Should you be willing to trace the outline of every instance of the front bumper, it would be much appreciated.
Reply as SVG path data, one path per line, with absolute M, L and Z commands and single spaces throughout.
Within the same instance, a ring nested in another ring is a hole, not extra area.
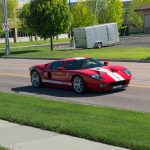
M 89 89 L 93 91 L 93 90 L 100 91 L 108 91 L 120 89 L 124 89 L 124 88 L 128 87 L 128 85 L 130 81 L 129 79 L 127 80 L 126 80 L 115 82 L 99 82 L 91 84 L 89 85 L 91 86 L 88 86 Z
M 100 90 L 107 91 L 111 90 L 122 89 L 127 87 L 130 81 L 131 80 L 125 80 L 116 82 L 107 83 L 103 83 L 107 85 L 103 88 L 101 88 L 102 87 L 100 83 L 100 87 Z

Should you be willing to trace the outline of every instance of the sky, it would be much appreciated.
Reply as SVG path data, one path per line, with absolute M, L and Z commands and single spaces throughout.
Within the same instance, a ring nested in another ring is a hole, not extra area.
M 17 0 L 20 2 L 24 2 L 24 3 L 28 1 L 29 0 Z

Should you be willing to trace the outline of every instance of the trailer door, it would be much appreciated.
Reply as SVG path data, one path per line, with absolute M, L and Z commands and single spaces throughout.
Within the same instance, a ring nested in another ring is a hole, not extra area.
M 109 44 L 111 44 L 119 42 L 119 36 L 118 31 L 117 24 L 113 23 L 114 24 L 108 24 L 106 25 L 107 27 L 108 40 Z
M 88 27 L 90 28 L 86 28 L 86 36 L 87 44 L 87 48 L 94 48 L 95 46 L 96 37 L 95 36 L 95 27 Z
M 74 32 L 75 44 L 77 48 L 86 48 L 87 47 L 87 43 L 85 29 L 84 28 L 80 28 L 78 29 L 74 29 Z

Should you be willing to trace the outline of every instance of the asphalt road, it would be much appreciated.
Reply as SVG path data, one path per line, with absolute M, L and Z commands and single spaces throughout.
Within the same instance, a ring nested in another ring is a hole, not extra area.
M 109 106 L 113 107 L 126 109 L 140 111 L 150 112 L 150 63 L 140 63 L 118 62 L 110 62 L 110 64 L 123 65 L 129 68 L 133 74 L 133 78 L 131 82 L 129 87 L 125 90 L 122 90 L 104 93 L 102 92 L 94 92 L 82 94 L 75 94 L 72 90 L 56 89 L 48 88 L 36 89 L 31 86 L 29 72 L 28 68 L 33 65 L 42 63 L 46 63 L 50 61 L 46 60 L 42 60 L 12 59 L 6 59 L 0 58 L 0 91 L 13 92 L 39 96 L 61 100 L 70 101 L 87 104 L 96 105 Z

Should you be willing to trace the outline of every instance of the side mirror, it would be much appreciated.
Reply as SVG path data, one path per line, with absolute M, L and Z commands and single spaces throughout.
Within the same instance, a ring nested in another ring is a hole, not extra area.
M 63 71 L 64 69 L 64 67 L 58 67 L 57 70 L 59 71 Z
M 109 62 L 108 61 L 104 61 L 104 65 L 107 66 L 108 66 Z

